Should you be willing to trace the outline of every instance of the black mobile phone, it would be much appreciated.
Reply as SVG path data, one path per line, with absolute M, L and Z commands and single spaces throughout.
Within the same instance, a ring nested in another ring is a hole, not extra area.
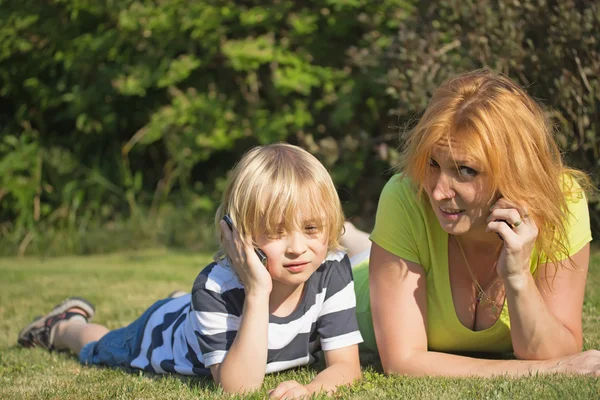
M 503 222 L 508 225 L 512 230 L 512 227 L 507 221 L 502 219 L 497 219 L 499 220 L 495 220 L 495 222 Z M 499 238 L 503 241 L 504 241 L 503 237 L 498 233 L 496 233 Z
M 267 265 L 267 257 L 265 253 L 259 248 L 254 248 L 255 252 L 259 259 L 261 263 L 265 266 Z M 233 223 L 230 217 L 226 214 L 223 217 L 223 219 L 231 230 L 233 231 Z
M 495 222 L 503 222 L 513 229 L 512 225 L 507 221 L 503 219 L 497 219 L 499 220 L 495 220 Z M 496 233 L 499 238 L 503 241 L 504 240 L 502 236 L 498 233 Z M 504 196 L 500 193 L 498 196 L 498 200 Z

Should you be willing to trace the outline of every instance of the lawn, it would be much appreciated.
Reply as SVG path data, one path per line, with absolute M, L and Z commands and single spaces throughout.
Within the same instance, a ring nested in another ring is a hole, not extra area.
M 48 353 L 38 349 L 30 350 L 16 347 L 17 332 L 35 316 L 70 295 L 82 295 L 94 302 L 97 310 L 96 321 L 114 329 L 130 322 L 155 300 L 177 289 L 189 290 L 197 273 L 211 259 L 209 254 L 193 254 L 160 250 L 97 256 L 53 258 L 49 259 L 27 258 L 23 259 L 9 258 L 0 259 L 0 399 L 50 398 L 55 399 L 134 399 L 207 399 L 222 398 L 223 394 L 210 380 L 172 376 L 161 376 L 144 373 L 128 373 L 122 370 L 81 366 L 75 357 L 62 353 Z M 448 399 L 459 398 L 544 398 L 598 398 L 600 393 L 600 379 L 588 377 L 538 376 L 516 379 L 499 378 L 491 379 L 464 379 L 385 377 L 374 356 L 364 354 L 363 379 L 352 386 L 339 390 L 338 397 L 358 399 L 373 398 L 444 398 Z M 592 259 L 584 306 L 584 327 L 585 349 L 600 348 L 600 251 L 595 251 Z M 245 397 L 263 398 L 279 382 L 292 379 L 307 383 L 319 370 L 312 368 L 305 368 L 267 376 L 263 391 Z

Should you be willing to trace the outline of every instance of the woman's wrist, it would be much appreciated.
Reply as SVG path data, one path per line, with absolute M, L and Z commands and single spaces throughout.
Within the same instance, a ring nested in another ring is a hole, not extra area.
M 535 285 L 532 274 L 529 270 L 525 270 L 515 274 L 510 274 L 502 278 L 505 288 L 508 294 L 509 291 L 517 294 L 526 291 L 528 291 L 532 284 Z

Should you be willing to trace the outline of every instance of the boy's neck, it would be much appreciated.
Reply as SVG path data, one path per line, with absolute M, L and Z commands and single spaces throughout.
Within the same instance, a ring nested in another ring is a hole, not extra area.
M 304 291 L 305 283 L 296 286 L 286 285 L 277 282 L 273 282 L 273 287 L 269 299 L 269 312 L 274 315 L 280 317 L 285 317 L 291 314 L 297 307 L 301 300 Z

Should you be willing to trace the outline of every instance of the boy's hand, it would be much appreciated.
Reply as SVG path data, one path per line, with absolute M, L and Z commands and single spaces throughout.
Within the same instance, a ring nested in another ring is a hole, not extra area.
M 307 388 L 294 380 L 290 380 L 281 383 L 273 390 L 269 394 L 269 398 L 278 399 L 289 399 L 304 398 L 310 396 L 310 393 Z
M 272 279 L 266 267 L 261 263 L 252 246 L 246 243 L 241 237 L 237 229 L 230 230 L 225 221 L 220 221 L 222 233 L 225 239 L 226 247 L 226 252 L 236 272 L 241 280 L 247 295 L 257 293 L 270 294 L 272 287 Z

